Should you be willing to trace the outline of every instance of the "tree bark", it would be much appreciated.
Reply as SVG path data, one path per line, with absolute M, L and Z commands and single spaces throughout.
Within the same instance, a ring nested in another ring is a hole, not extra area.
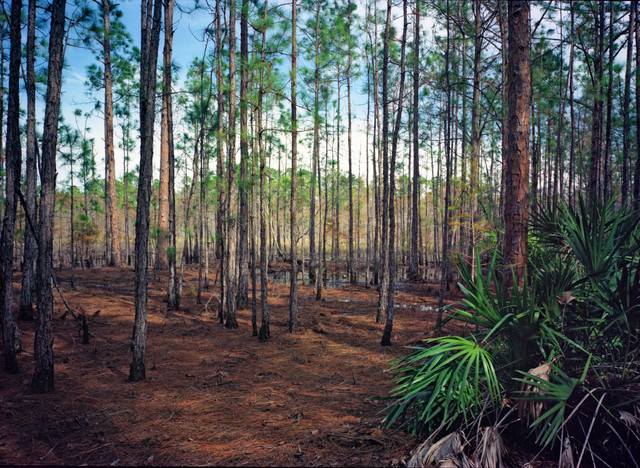
M 611 165 L 612 127 L 612 112 L 613 86 L 614 50 L 615 46 L 614 41 L 614 30 L 615 24 L 614 3 L 610 1 L 609 6 L 610 17 L 609 22 L 609 41 L 608 46 L 609 50 L 608 71 L 607 102 L 607 106 L 605 130 L 605 140 L 603 156 L 602 185 L 602 195 L 604 199 L 608 199 L 610 195 L 612 178 Z
M 480 90 L 482 51 L 483 44 L 482 29 L 482 5 L 480 0 L 474 1 L 475 9 L 474 61 L 473 70 L 472 120 L 471 124 L 472 128 L 471 154 L 470 163 L 470 193 L 471 197 L 470 210 L 469 256 L 472 266 L 475 266 L 475 226 L 478 201 L 478 193 L 479 163 L 482 139 L 482 135 L 480 125 Z M 475 275 L 475 268 L 472 267 L 472 275 Z
M 218 314 L 220 323 L 224 322 L 225 311 L 223 307 L 225 294 L 224 288 L 225 282 L 225 262 L 224 257 L 225 251 L 224 232 L 226 201 L 225 190 L 224 154 L 223 147 L 224 143 L 223 110 L 224 105 L 223 86 L 222 57 L 223 43 L 221 31 L 221 15 L 220 6 L 221 0 L 216 0 L 215 30 L 216 50 L 216 76 L 217 98 L 217 119 L 218 117 L 216 138 L 217 144 L 217 178 L 216 182 L 218 198 L 218 204 L 216 224 L 216 255 L 219 261 L 220 289 L 220 297 Z
M 524 284 L 527 258 L 527 229 L 529 198 L 529 138 L 531 98 L 530 59 L 530 6 L 528 1 L 521 0 L 509 3 L 509 51 L 508 82 L 509 121 L 507 169 L 505 191 L 505 239 L 504 250 L 505 282 L 508 288 L 514 284 Z
M 572 206 L 574 190 L 574 175 L 575 153 L 575 122 L 573 81 L 574 59 L 574 37 L 575 33 L 574 28 L 575 22 L 574 1 L 570 0 L 571 30 L 571 42 L 569 58 L 569 88 L 570 122 L 570 144 L 569 167 L 569 177 L 568 196 L 569 204 Z
M 450 40 L 450 27 L 449 0 L 447 0 L 447 42 L 445 55 L 446 105 L 446 115 L 444 123 L 445 165 L 445 195 L 443 215 L 442 236 L 441 263 L 441 268 L 438 311 L 436 319 L 436 329 L 440 329 L 442 321 L 442 315 L 444 304 L 444 296 L 446 284 L 448 276 L 448 259 L 449 237 L 450 231 L 449 214 L 451 187 L 451 134 L 453 115 L 452 117 L 450 71 L 450 57 L 451 53 Z
M 403 103 L 405 76 L 405 54 L 408 24 L 407 9 L 408 0 L 403 0 L 403 31 L 401 45 L 400 80 L 398 96 L 397 113 L 394 130 L 392 138 L 392 147 L 389 174 L 389 219 L 388 260 L 388 278 L 386 282 L 388 286 L 387 298 L 388 304 L 386 312 L 386 321 L 381 341 L 381 346 L 390 346 L 394 315 L 394 301 L 396 274 L 395 243 L 396 232 L 395 211 L 395 175 L 397 150 L 402 118 Z
M 162 2 L 158 0 L 143 0 L 141 4 L 141 42 L 140 85 L 140 169 L 138 186 L 135 249 L 135 317 L 132 341 L 133 358 L 130 366 L 129 381 L 133 382 L 144 380 L 146 376 L 145 365 L 147 325 L 147 308 L 149 219 L 150 200 L 153 164 L 153 146 L 156 76 L 157 61 L 161 23 Z
M 310 257 L 309 264 L 309 277 L 311 281 L 319 281 L 316 272 L 316 174 L 319 162 L 319 129 L 320 125 L 319 104 L 320 70 L 319 64 L 320 34 L 319 30 L 320 26 L 320 14 L 321 4 L 317 2 L 315 16 L 315 31 L 314 41 L 315 57 L 314 80 L 314 99 L 312 165 L 310 207 L 309 246 Z
M 290 236 L 291 242 L 290 249 L 291 263 L 290 286 L 289 323 L 289 332 L 294 333 L 297 327 L 298 309 L 297 284 L 297 248 L 296 219 L 297 211 L 296 204 L 297 188 L 296 184 L 297 172 L 297 93 L 296 69 L 297 55 L 296 34 L 297 12 L 296 0 L 293 0 L 292 4 L 291 61 L 291 122 L 292 126 L 291 155 L 292 159 L 291 178 L 290 223 Z
M 346 73 L 347 87 L 348 136 L 348 151 L 349 205 L 349 223 L 348 227 L 349 247 L 349 256 L 348 263 L 350 283 L 355 285 L 357 282 L 357 276 L 354 263 L 354 224 L 353 201 L 353 179 L 352 156 L 352 119 L 351 96 L 351 75 L 352 61 L 351 26 L 352 18 L 351 3 L 347 3 L 348 13 L 348 20 L 347 34 L 348 48 L 348 61 Z
M 13 309 L 13 281 L 14 235 L 18 195 L 20 188 L 20 181 L 22 157 L 20 135 L 20 116 L 19 93 L 21 50 L 21 25 L 20 21 L 22 6 L 22 0 L 12 0 L 11 5 L 10 30 L 10 50 L 8 104 L 7 110 L 6 173 L 6 190 L 5 209 L 0 240 L 0 316 L 2 316 L 3 342 L 3 352 L 5 364 L 5 370 L 9 373 L 18 373 L 18 368 L 16 355 L 21 349 L 19 330 L 15 321 Z
M 167 269 L 169 265 L 168 251 L 170 242 L 169 197 L 169 137 L 168 133 L 169 107 L 169 101 L 171 97 L 171 80 L 172 72 L 171 67 L 172 41 L 173 31 L 172 16 L 173 2 L 170 6 L 168 2 L 164 7 L 165 19 L 165 37 L 163 51 L 163 67 L 161 121 L 160 156 L 160 166 L 158 200 L 158 235 L 155 268 L 159 270 Z M 169 23 L 167 15 L 172 15 Z
M 102 0 L 103 10 L 104 38 L 103 37 L 104 59 L 105 108 L 104 113 L 105 151 L 105 160 L 107 176 L 108 204 L 110 250 L 109 266 L 119 266 L 121 262 L 120 255 L 119 226 L 116 191 L 115 161 L 113 135 L 113 105 L 112 86 L 110 13 L 111 5 L 110 0 Z
M 26 74 L 25 85 L 27 97 L 26 154 L 26 191 L 25 195 L 28 214 L 34 222 L 37 208 L 37 166 L 36 111 L 35 58 L 36 0 L 28 0 L 28 17 L 26 55 Z M 34 320 L 33 297 L 35 282 L 37 252 L 36 233 L 29 229 L 25 229 L 25 240 L 22 275 L 21 298 L 19 312 L 19 320 Z
M 598 197 L 600 188 L 600 181 L 602 169 L 602 121 L 603 117 L 602 90 L 604 43 L 604 2 L 599 2 L 599 13 L 595 15 L 596 47 L 594 63 L 594 86 L 592 112 L 591 147 L 590 156 L 590 166 L 588 190 L 589 198 L 593 201 Z
M 383 44 L 382 73 L 382 192 L 382 206 L 381 247 L 381 256 L 382 266 L 376 322 L 380 324 L 387 315 L 389 286 L 389 245 L 388 241 L 389 235 L 389 163 L 388 138 L 389 120 L 388 77 L 389 55 L 389 46 L 391 22 L 391 14 L 392 4 L 391 0 L 387 0 L 387 8 Z
M 260 215 L 260 272 L 261 294 L 261 326 L 259 332 L 259 339 L 264 341 L 270 339 L 270 317 L 268 303 L 268 280 L 267 275 L 268 263 L 267 246 L 266 223 L 266 206 L 265 191 L 266 169 L 266 153 L 264 149 L 262 121 L 262 109 L 264 90 L 264 85 L 266 38 L 266 27 L 262 30 L 261 53 L 261 63 L 257 110 L 257 131 L 258 145 L 260 160 Z M 266 19 L 268 8 L 268 0 L 265 0 L 265 4 L 264 19 Z
M 409 277 L 415 281 L 419 278 L 419 246 L 418 242 L 419 230 L 419 195 L 420 191 L 419 157 L 419 135 L 418 131 L 419 127 L 419 92 L 420 86 L 419 79 L 420 69 L 419 65 L 420 39 L 420 4 L 416 2 L 415 7 L 414 37 L 413 90 L 413 119 L 412 123 L 413 139 L 413 170 L 411 218 L 411 247 L 409 271 Z
M 161 122 L 164 126 L 165 133 L 161 135 L 161 159 L 163 147 L 166 149 L 167 179 L 167 204 L 168 214 L 167 218 L 168 226 L 168 237 L 169 243 L 166 254 L 169 271 L 168 294 L 167 305 L 169 309 L 178 309 L 180 305 L 180 298 L 179 293 L 180 289 L 179 280 L 176 269 L 177 259 L 175 196 L 175 162 L 173 132 L 172 99 L 172 72 L 171 67 L 173 34 L 174 30 L 173 23 L 174 0 L 165 0 L 164 5 L 164 27 L 165 35 L 163 51 L 163 103 L 162 108 L 165 113 L 161 118 Z M 167 117 L 165 122 L 162 117 Z
M 631 100 L 631 80 L 633 61 L 635 18 L 636 11 L 635 4 L 632 4 L 630 8 L 629 26 L 624 84 L 623 111 L 622 110 L 623 122 L 623 143 L 622 166 L 621 197 L 621 202 L 622 206 L 626 207 L 628 203 L 630 185 L 629 181 L 630 175 L 630 158 L 631 134 L 630 104 Z
M 239 250 L 238 259 L 238 273 L 239 271 L 237 302 L 237 309 L 245 309 L 248 304 L 248 290 L 249 282 L 248 259 L 249 250 L 248 235 L 248 225 L 249 213 L 247 187 L 249 148 L 247 135 L 248 129 L 248 63 L 249 59 L 248 52 L 248 21 L 249 7 L 248 0 L 243 0 L 240 21 L 241 25 L 240 64 L 240 148 L 241 159 L 238 190 L 239 194 L 239 209 L 238 218 L 239 222 L 238 245 Z
M 228 124 L 229 134 L 228 140 L 227 183 L 226 216 L 225 223 L 225 253 L 224 257 L 225 265 L 224 303 L 225 317 L 225 327 L 233 329 L 238 327 L 236 315 L 238 280 L 237 241 L 238 222 L 236 216 L 237 207 L 235 194 L 236 186 L 236 163 L 235 159 L 236 141 L 236 39 L 235 31 L 236 17 L 235 2 L 229 2 L 229 24 L 233 26 L 229 28 L 229 120 Z
M 51 287 L 52 279 L 53 238 L 56 172 L 56 152 L 57 146 L 63 59 L 63 40 L 65 33 L 65 0 L 53 0 L 49 47 L 47 93 L 42 142 L 42 151 L 41 184 L 38 231 L 38 254 L 36 274 L 36 315 L 34 348 L 35 370 L 31 383 L 31 390 L 38 394 L 52 391 L 54 387 L 54 374 L 52 326 L 53 296 Z
M 636 114 L 640 116 L 640 7 L 638 2 L 633 2 L 632 7 L 635 7 L 636 11 L 636 29 L 635 33 L 636 39 Z M 636 133 L 638 153 L 636 159 L 634 174 L 633 201 L 633 208 L 636 212 L 640 212 L 640 118 L 636 118 L 637 133 Z

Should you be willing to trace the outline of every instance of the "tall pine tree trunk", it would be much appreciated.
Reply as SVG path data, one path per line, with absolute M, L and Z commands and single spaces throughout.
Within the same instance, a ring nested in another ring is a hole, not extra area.
M 227 194 L 225 214 L 225 242 L 224 291 L 223 308 L 225 312 L 225 327 L 233 329 L 238 327 L 236 315 L 238 280 L 237 237 L 237 209 L 235 192 L 236 188 L 236 163 L 235 159 L 236 139 L 236 39 L 235 31 L 236 19 L 236 11 L 235 2 L 231 2 L 229 6 L 229 24 L 233 26 L 229 28 L 229 118 L 228 127 L 229 131 L 228 142 L 227 181 Z
M 266 340 L 270 338 L 270 317 L 268 305 L 268 280 L 267 276 L 268 262 L 267 248 L 266 215 L 265 183 L 266 177 L 266 153 L 264 149 L 262 121 L 262 110 L 264 90 L 264 86 L 266 38 L 266 27 L 262 31 L 260 80 L 258 93 L 257 116 L 257 133 L 260 162 L 260 211 L 259 215 L 260 221 L 260 272 L 261 294 L 261 326 L 259 332 L 259 340 Z M 264 19 L 266 20 L 268 0 L 265 0 L 265 4 Z
M 405 54 L 408 24 L 407 11 L 407 6 L 408 0 L 403 0 L 403 31 L 401 45 L 400 80 L 398 96 L 397 112 L 392 140 L 391 158 L 389 172 L 389 233 L 387 254 L 388 256 L 388 273 L 386 282 L 388 289 L 386 296 L 388 303 L 386 311 L 386 321 L 381 341 L 381 346 L 390 346 L 394 314 L 394 301 L 396 274 L 395 245 L 396 230 L 395 213 L 395 174 L 397 153 L 402 117 L 405 74 Z
M 249 282 L 248 259 L 249 250 L 248 233 L 248 226 L 249 212 L 247 187 L 249 149 L 247 133 L 248 129 L 248 40 L 248 22 L 249 6 L 247 0 L 242 0 L 241 21 L 240 88 L 240 150 L 241 158 L 238 190 L 239 194 L 239 211 L 238 216 L 239 222 L 238 247 L 239 251 L 238 258 L 238 273 L 239 271 L 237 302 L 238 309 L 245 309 L 248 304 L 248 290 Z
M 420 5 L 416 2 L 415 9 L 414 36 L 413 91 L 413 119 L 412 123 L 413 139 L 413 170 L 411 218 L 411 247 L 409 271 L 409 277 L 414 281 L 418 279 L 419 275 L 419 246 L 418 242 L 419 232 L 419 195 L 420 191 L 419 184 L 419 135 L 418 131 L 419 127 L 419 112 L 418 108 L 419 104 L 420 74 L 419 60 L 420 44 Z
M 102 0 L 104 32 L 103 44 L 104 58 L 104 74 L 105 96 L 104 118 L 105 158 L 107 177 L 108 204 L 110 251 L 109 266 L 120 266 L 120 255 L 119 226 L 116 192 L 115 161 L 113 135 L 113 107 L 112 84 L 111 55 L 111 45 L 110 14 L 111 4 L 110 0 Z
M 389 273 L 390 269 L 389 262 L 389 199 L 390 195 L 389 188 L 389 153 L 388 149 L 389 109 L 388 86 L 389 48 L 391 21 L 391 14 L 392 4 L 391 0 L 387 0 L 387 9 L 383 43 L 382 72 L 382 191 L 381 261 L 382 261 L 381 281 L 377 311 L 376 322 L 380 324 L 387 315 L 389 287 Z
M 630 157 L 631 135 L 630 103 L 631 99 L 631 80 L 633 60 L 635 21 L 636 10 L 635 5 L 631 5 L 629 20 L 629 26 L 625 72 L 623 106 L 622 114 L 623 118 L 623 142 L 622 165 L 621 198 L 622 205 L 626 206 L 628 202 L 630 185 L 629 181 L 630 175 Z
M 445 56 L 446 104 L 446 118 L 444 124 L 445 166 L 445 195 L 443 215 L 442 238 L 440 286 L 439 293 L 439 303 L 436 321 L 436 328 L 439 329 L 442 321 L 442 314 L 444 303 L 444 296 L 448 273 L 448 255 L 450 228 L 449 215 L 451 185 L 451 137 L 452 121 L 450 71 L 450 57 L 451 53 L 450 42 L 450 23 L 449 0 L 447 0 L 447 42 Z
M 524 282 L 527 257 L 527 231 L 529 196 L 529 139 L 531 99 L 530 56 L 530 6 L 528 1 L 520 0 L 509 3 L 509 53 L 508 82 L 509 123 L 507 168 L 505 190 L 505 238 L 504 251 L 505 281 L 508 288 L 514 282 L 520 286 Z
M 349 223 L 348 227 L 349 249 L 349 256 L 348 263 L 350 283 L 355 285 L 357 281 L 357 276 L 354 263 L 354 224 L 353 201 L 353 178 L 352 155 L 352 118 L 351 95 L 351 78 L 352 56 L 351 33 L 351 25 L 352 17 L 351 4 L 347 4 L 347 8 L 349 8 L 347 37 L 348 45 L 348 63 L 346 72 L 347 86 L 348 137 L 348 162 L 349 194 Z
M 135 315 L 132 343 L 133 358 L 130 366 L 129 381 L 135 382 L 146 379 L 145 360 L 147 327 L 148 255 L 150 201 L 153 164 L 153 147 L 157 60 L 161 22 L 162 2 L 158 0 L 143 0 L 141 4 L 140 99 L 140 167 L 138 184 L 135 249 L 135 283 L 134 287 Z
M 173 136 L 172 96 L 171 91 L 172 80 L 171 67 L 173 32 L 173 18 L 174 0 L 165 0 L 164 5 L 164 13 L 165 17 L 164 26 L 165 35 L 163 51 L 163 101 L 162 108 L 161 125 L 163 125 L 164 134 L 161 130 L 161 158 L 163 158 L 162 151 L 166 145 L 167 179 L 168 237 L 169 243 L 167 257 L 169 272 L 168 297 L 168 309 L 178 309 L 180 304 L 179 292 L 181 288 L 178 282 L 177 267 L 176 217 L 175 202 L 175 162 Z M 162 196 L 162 187 L 160 191 Z
M 63 58 L 63 41 L 65 33 L 65 0 L 53 0 L 48 65 L 47 92 L 42 142 L 42 151 L 41 182 L 38 233 L 38 254 L 36 274 L 36 315 L 34 348 L 35 370 L 31 383 L 31 390 L 37 393 L 51 392 L 54 387 L 53 339 L 52 334 L 53 297 L 51 285 L 52 279 L 53 235 L 54 219 L 57 145 Z
M 309 261 L 309 277 L 311 281 L 318 281 L 316 274 L 316 173 L 318 169 L 319 153 L 319 128 L 320 124 L 319 107 L 319 93 L 320 79 L 319 60 L 320 36 L 319 32 L 320 22 L 320 3 L 316 3 L 314 47 L 315 51 L 314 87 L 313 143 L 312 156 L 311 190 L 310 203 L 309 250 L 310 254 Z
M 598 15 L 595 15 L 596 46 L 594 62 L 594 86 L 592 112 L 591 146 L 589 179 L 588 190 L 589 196 L 592 201 L 598 197 L 600 188 L 600 180 L 602 169 L 602 141 L 603 121 L 602 84 L 603 72 L 604 50 L 604 2 L 599 2 Z
M 290 283 L 289 326 L 289 332 L 292 333 L 296 332 L 298 313 L 297 280 L 297 243 L 296 222 L 297 170 L 297 90 L 296 72 L 297 54 L 296 33 L 297 11 L 296 0 L 293 0 L 292 4 L 291 61 L 291 107 L 292 143 L 291 154 L 292 159 L 291 176 L 290 222 L 290 238 L 291 242 L 290 249 L 291 264 Z
M 28 19 L 26 53 L 26 68 L 25 85 L 27 97 L 26 158 L 26 208 L 31 219 L 34 223 L 37 206 L 37 169 L 36 112 L 36 93 L 34 64 L 35 58 L 36 0 L 28 0 Z M 35 280 L 35 269 L 37 254 L 36 233 L 27 228 L 25 232 L 25 243 L 22 276 L 22 284 L 19 316 L 20 320 L 33 320 L 34 314 L 32 305 Z
M 18 195 L 20 188 L 21 165 L 22 161 L 20 134 L 20 116 L 19 93 L 21 50 L 21 25 L 20 21 L 22 6 L 22 0 L 12 0 L 11 7 L 10 30 L 10 50 L 9 83 L 7 118 L 6 192 L 5 209 L 0 240 L 0 315 L 2 319 L 3 341 L 3 350 L 6 372 L 11 373 L 18 373 L 16 353 L 20 351 L 20 337 L 13 311 L 13 281 L 14 235 Z

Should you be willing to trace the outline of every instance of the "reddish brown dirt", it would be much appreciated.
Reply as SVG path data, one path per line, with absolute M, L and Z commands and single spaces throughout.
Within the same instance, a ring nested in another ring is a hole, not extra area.
M 317 303 L 309 286 L 300 286 L 300 332 L 294 335 L 287 333 L 288 286 L 269 284 L 272 339 L 264 343 L 251 336 L 251 310 L 239 311 L 238 330 L 226 330 L 217 321 L 217 290 L 211 288 L 202 295 L 207 306 L 194 304 L 198 270 L 186 270 L 182 310 L 168 313 L 163 299 L 167 275 L 161 272 L 149 286 L 149 325 L 147 345 L 147 381 L 135 384 L 126 382 L 131 354 L 129 348 L 134 313 L 132 269 L 76 270 L 76 292 L 69 288 L 69 270 L 55 271 L 70 307 L 88 317 L 92 342 L 83 346 L 78 325 L 69 315 L 63 320 L 64 306 L 56 293 L 54 326 L 55 393 L 42 395 L 28 393 L 28 384 L 33 371 L 33 323 L 20 322 L 24 350 L 19 356 L 20 375 L 0 374 L 0 464 L 222 465 L 349 465 L 374 466 L 399 464 L 417 442 L 401 430 L 381 429 L 381 419 L 390 387 L 389 361 L 406 352 L 405 346 L 419 340 L 432 327 L 436 312 L 420 310 L 419 306 L 436 305 L 435 285 L 402 285 L 395 301 L 399 305 L 394 324 L 393 347 L 379 347 L 382 326 L 374 323 L 377 292 L 358 285 L 323 291 L 325 300 Z M 20 282 L 17 274 L 15 285 L 17 293 Z

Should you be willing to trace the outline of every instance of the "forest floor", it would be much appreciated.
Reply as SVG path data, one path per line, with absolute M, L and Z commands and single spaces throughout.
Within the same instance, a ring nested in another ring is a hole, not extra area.
M 181 311 L 166 312 L 166 273 L 150 274 L 146 382 L 126 383 L 131 355 L 129 348 L 134 316 L 132 268 L 105 268 L 75 271 L 76 291 L 71 291 L 69 269 L 54 272 L 66 299 L 76 313 L 84 313 L 89 321 L 90 344 L 81 344 L 81 330 L 55 292 L 54 321 L 55 392 L 42 395 L 27 392 L 33 369 L 33 322 L 19 322 L 24 350 L 19 357 L 20 375 L 0 374 L 0 464 L 135 465 L 224 465 L 385 466 L 402 464 L 419 441 L 399 428 L 383 429 L 380 424 L 390 388 L 389 361 L 407 352 L 406 346 L 418 343 L 434 325 L 437 305 L 437 284 L 400 282 L 396 298 L 397 309 L 391 347 L 379 346 L 383 326 L 374 322 L 378 294 L 375 289 L 349 285 L 323 290 L 323 300 L 316 303 L 311 286 L 300 286 L 300 331 L 292 335 L 287 332 L 289 285 L 269 283 L 269 301 L 272 319 L 270 340 L 264 343 L 251 336 L 251 309 L 238 311 L 239 329 L 229 331 L 219 324 L 217 316 L 218 287 L 203 292 L 203 305 L 195 304 L 198 269 L 186 269 Z M 15 274 L 15 292 L 19 292 L 20 274 Z

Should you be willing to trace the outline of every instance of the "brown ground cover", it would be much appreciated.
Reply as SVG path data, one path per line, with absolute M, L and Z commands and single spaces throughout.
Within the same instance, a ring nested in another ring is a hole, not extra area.
M 164 302 L 166 274 L 161 272 L 149 286 L 149 325 L 147 347 L 147 381 L 133 384 L 126 382 L 131 355 L 129 346 L 134 314 L 132 269 L 122 268 L 76 270 L 76 291 L 69 289 L 69 269 L 55 272 L 66 299 L 76 312 L 87 314 L 91 336 L 90 344 L 82 344 L 78 324 L 67 314 L 59 296 L 55 295 L 54 341 L 56 392 L 44 395 L 29 394 L 28 386 L 33 370 L 33 323 L 20 322 L 24 350 L 19 357 L 20 375 L 0 374 L 0 464 L 233 465 L 375 466 L 399 464 L 416 444 L 415 438 L 398 429 L 381 429 L 381 416 L 391 384 L 388 361 L 406 352 L 406 346 L 418 341 L 434 326 L 437 285 L 401 283 L 396 298 L 398 308 L 394 324 L 393 347 L 379 347 L 382 325 L 374 324 L 377 291 L 363 286 L 345 286 L 324 291 L 324 301 L 317 303 L 310 286 L 300 286 L 300 332 L 291 336 L 287 331 L 288 285 L 271 283 L 269 287 L 273 338 L 264 343 L 251 336 L 251 310 L 239 311 L 238 330 L 226 330 L 217 321 L 217 291 L 211 288 L 203 294 L 204 305 L 195 305 L 196 270 L 186 269 L 183 309 L 168 313 Z M 16 276 L 15 288 L 18 292 L 20 276 Z

